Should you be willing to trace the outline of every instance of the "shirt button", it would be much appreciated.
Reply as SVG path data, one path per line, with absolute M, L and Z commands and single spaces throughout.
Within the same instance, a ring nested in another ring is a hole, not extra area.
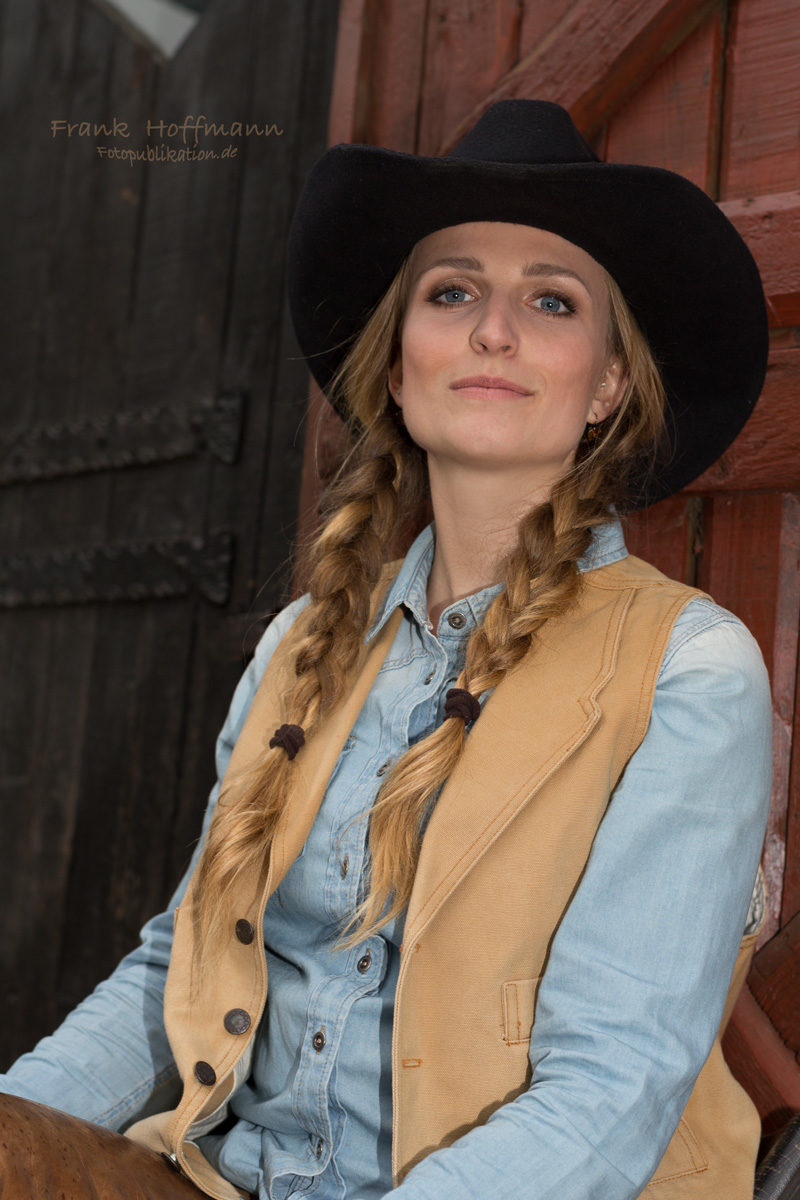
M 376 774 L 379 777 L 384 775 L 388 768 L 390 764 L 390 760 L 387 760 L 377 769 Z
M 369 969 L 372 961 L 371 953 L 368 949 L 365 954 L 357 961 L 357 970 L 363 974 Z
M 460 629 L 464 627 L 466 623 L 466 618 L 463 613 L 457 611 L 452 613 L 448 617 L 448 624 L 455 629 Z
M 349 868 L 349 854 L 346 853 L 343 857 L 340 863 L 340 873 L 343 880 L 346 876 Z
M 254 941 L 254 929 L 252 924 L 246 919 L 240 919 L 236 921 L 235 930 L 236 936 L 241 943 L 249 945 Z
M 243 1009 L 235 1008 L 228 1011 L 225 1015 L 223 1023 L 225 1028 L 230 1034 L 239 1035 L 244 1034 L 249 1029 L 251 1022 L 249 1014 Z
M 313 1035 L 312 1044 L 317 1052 L 321 1051 L 326 1043 L 325 1033 L 321 1030 L 319 1030 Z
M 325 1142 L 320 1136 L 317 1140 L 315 1147 L 315 1155 L 317 1159 L 321 1158 L 324 1148 Z
M 213 1086 L 216 1082 L 216 1073 L 213 1067 L 208 1063 L 200 1059 L 194 1066 L 194 1073 L 199 1082 L 207 1086 Z
M 434 670 L 427 675 L 423 681 L 424 685 L 429 685 L 434 678 L 435 674 Z

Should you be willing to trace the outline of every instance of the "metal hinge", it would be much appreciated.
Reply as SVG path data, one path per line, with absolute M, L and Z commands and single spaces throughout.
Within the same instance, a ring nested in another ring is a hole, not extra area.
M 60 548 L 0 556 L 0 608 L 12 608 L 128 600 L 139 601 L 175 597 L 195 592 L 214 604 L 223 604 L 228 600 L 233 552 L 233 539 L 230 533 L 222 532 L 206 538 L 199 537 L 117 542 L 88 548 Z

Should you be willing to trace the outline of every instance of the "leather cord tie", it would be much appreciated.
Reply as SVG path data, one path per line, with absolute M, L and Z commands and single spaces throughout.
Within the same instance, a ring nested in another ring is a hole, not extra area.
M 305 735 L 302 727 L 295 724 L 282 724 L 275 732 L 269 743 L 269 748 L 281 746 L 286 752 L 289 760 L 293 759 L 305 741 Z
M 466 724 L 477 719 L 481 712 L 481 706 L 478 698 L 464 688 L 451 688 L 446 692 L 445 711 L 445 719 L 452 717 L 461 717 Z

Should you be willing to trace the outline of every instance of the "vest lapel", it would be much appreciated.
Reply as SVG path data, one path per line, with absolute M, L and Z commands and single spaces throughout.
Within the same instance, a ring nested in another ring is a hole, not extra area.
M 556 769 L 582 743 L 602 714 L 597 697 L 614 672 L 620 631 L 634 591 L 593 588 L 586 579 L 577 614 L 573 609 L 567 622 L 551 619 L 537 636 L 529 655 L 498 684 L 469 734 L 463 754 L 442 790 L 426 828 L 406 918 L 404 940 L 407 945 L 419 936 L 445 900 L 500 833 Z M 593 623 L 599 617 L 604 636 L 597 637 L 598 625 Z

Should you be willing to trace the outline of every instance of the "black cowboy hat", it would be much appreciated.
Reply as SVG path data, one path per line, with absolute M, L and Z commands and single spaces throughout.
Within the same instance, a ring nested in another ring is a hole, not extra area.
M 634 497 L 632 507 L 642 507 L 681 489 L 708 468 L 737 436 L 757 401 L 765 376 L 768 347 L 767 311 L 758 269 L 748 248 L 732 224 L 702 190 L 677 173 L 655 167 L 601 162 L 582 138 L 564 107 L 545 101 L 514 99 L 494 103 L 446 157 L 419 156 L 367 145 L 341 143 L 327 150 L 311 168 L 300 194 L 288 239 L 287 289 L 297 340 L 313 374 L 324 393 L 358 332 L 416 242 L 433 231 L 466 222 L 492 220 L 530 225 L 554 232 L 584 249 L 614 277 L 648 340 L 664 379 L 674 453 L 646 490 Z

